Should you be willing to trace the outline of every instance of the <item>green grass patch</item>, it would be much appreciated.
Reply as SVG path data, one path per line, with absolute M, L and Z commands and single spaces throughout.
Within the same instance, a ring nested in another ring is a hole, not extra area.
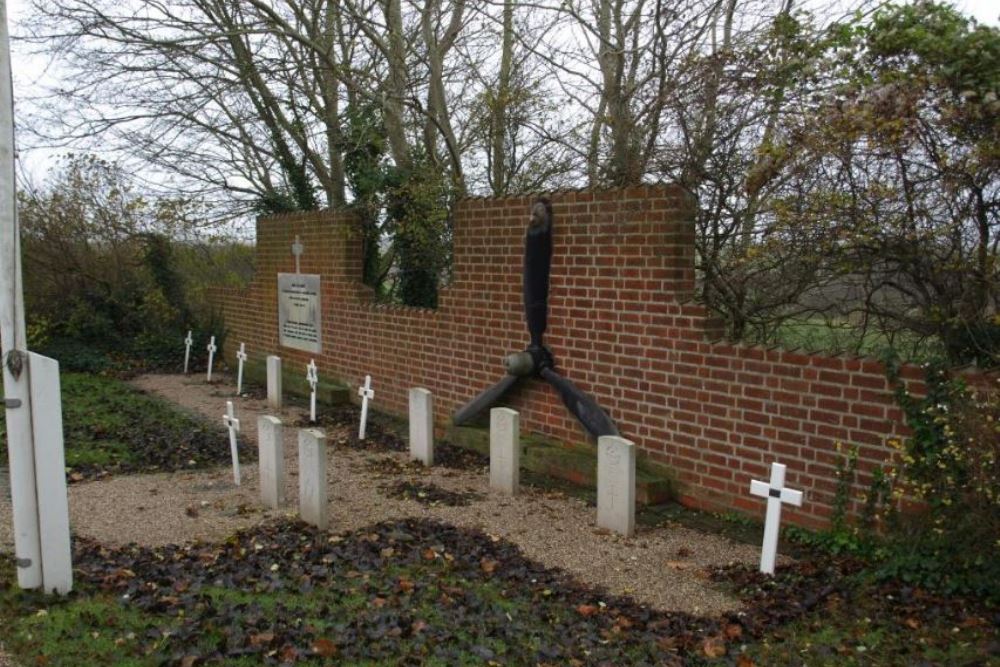
M 61 381 L 66 464 L 72 479 L 118 473 L 164 471 L 223 464 L 229 460 L 229 451 L 224 429 L 163 400 L 140 391 L 120 380 L 110 377 L 77 373 L 62 373 Z M 0 415 L 0 454 L 6 461 L 6 439 L 5 422 Z M 241 457 L 254 458 L 255 451 L 241 451 Z
M 776 628 L 758 641 L 748 645 L 743 653 L 744 663 L 760 665 L 808 665 L 812 667 L 934 665 L 951 667 L 1000 664 L 1000 646 L 996 643 L 997 628 L 990 612 L 981 607 L 965 605 L 961 600 L 933 597 L 917 589 L 893 585 L 877 585 L 871 582 L 860 582 L 841 593 L 831 595 L 812 613 L 783 627 Z
M 719 635 L 720 621 L 679 614 L 653 612 L 625 599 L 579 586 L 561 572 L 526 559 L 514 545 L 482 533 L 431 521 L 410 520 L 377 524 L 339 537 L 296 523 L 278 522 L 242 532 L 221 544 L 150 549 L 133 546 L 109 548 L 81 539 L 74 544 L 76 590 L 64 600 L 17 591 L 11 566 L 0 568 L 0 616 L 10 652 L 25 665 L 194 664 L 258 665 L 303 662 L 352 665 L 421 664 L 427 665 L 538 664 L 680 664 L 685 655 L 700 653 L 703 637 Z
M 799 348 L 811 351 L 828 352 L 846 352 L 880 358 L 890 353 L 902 360 L 919 363 L 945 359 L 945 352 L 937 339 L 922 338 L 911 332 L 902 331 L 891 334 L 873 329 L 866 330 L 845 320 L 811 317 L 785 321 L 765 343 L 778 344 L 788 349 Z
M 433 665 L 740 665 L 991 665 L 1000 660 L 996 611 L 971 600 L 936 596 L 901 583 L 876 582 L 852 559 L 805 561 L 779 568 L 776 578 L 739 565 L 713 573 L 718 585 L 730 586 L 745 601 L 745 610 L 715 619 L 653 610 L 601 590 L 582 586 L 560 571 L 525 558 L 515 545 L 487 534 L 434 521 L 412 519 L 383 523 L 335 536 L 300 523 L 276 522 L 241 532 L 222 543 L 150 548 L 131 546 L 108 548 L 82 538 L 74 544 L 76 591 L 62 599 L 17 590 L 9 560 L 0 564 L 0 617 L 7 647 L 23 665 L 247 665 L 300 663 L 358 665 L 412 664 Z

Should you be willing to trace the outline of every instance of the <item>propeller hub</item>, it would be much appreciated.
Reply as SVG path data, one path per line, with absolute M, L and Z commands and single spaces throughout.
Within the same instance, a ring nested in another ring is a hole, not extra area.
M 503 364 L 508 374 L 518 377 L 525 377 L 539 374 L 543 368 L 552 368 L 554 364 L 554 359 L 550 351 L 543 346 L 533 346 L 522 352 L 510 354 L 504 358 Z

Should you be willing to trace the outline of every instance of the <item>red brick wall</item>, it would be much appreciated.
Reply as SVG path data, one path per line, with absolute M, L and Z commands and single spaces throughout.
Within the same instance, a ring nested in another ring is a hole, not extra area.
M 803 525 L 822 525 L 829 517 L 835 488 L 836 443 L 860 446 L 858 491 L 868 483 L 870 470 L 890 456 L 884 440 L 903 430 L 880 363 L 866 359 L 810 355 L 710 341 L 716 328 L 700 306 L 690 303 L 694 287 L 692 201 L 678 187 L 643 186 L 619 190 L 552 194 L 555 239 L 547 343 L 555 355 L 558 370 L 596 398 L 622 430 L 651 459 L 671 467 L 682 486 L 682 501 L 705 508 L 761 511 L 762 501 L 747 495 L 751 477 L 766 479 L 769 463 L 775 459 L 788 465 L 788 484 L 807 492 L 804 507 L 787 515 Z M 434 392 L 438 426 L 446 425 L 455 409 L 502 376 L 502 355 L 523 349 L 527 342 L 521 300 L 522 243 L 531 197 L 460 201 L 455 213 L 453 283 L 442 291 L 438 310 L 375 305 L 361 283 L 361 245 L 348 213 L 326 211 L 258 220 L 256 275 L 249 289 L 216 291 L 229 332 L 225 354 L 230 361 L 241 340 L 255 358 L 278 353 L 288 367 L 304 369 L 310 355 L 277 346 L 276 273 L 295 270 L 290 246 L 297 233 L 305 245 L 301 271 L 322 274 L 323 355 L 316 359 L 321 374 L 347 382 L 354 390 L 367 372 L 372 374 L 378 408 L 405 415 L 408 389 L 420 385 Z M 522 429 L 567 441 L 584 441 L 587 437 L 551 388 L 539 380 L 528 380 L 508 395 L 505 402 L 521 413 Z M 919 379 L 919 369 L 907 368 L 904 377 Z

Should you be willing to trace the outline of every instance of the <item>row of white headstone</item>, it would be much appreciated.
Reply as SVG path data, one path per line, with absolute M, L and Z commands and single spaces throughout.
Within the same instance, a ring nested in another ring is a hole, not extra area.
M 635 530 L 636 484 L 636 447 L 630 440 L 617 436 L 603 436 L 598 439 L 597 483 L 597 526 L 625 536 L 632 536 Z M 490 413 L 490 488 L 496 491 L 512 495 L 518 493 L 521 447 L 520 442 L 519 413 L 507 408 L 493 408 Z M 803 492 L 784 487 L 786 465 L 772 462 L 770 482 L 751 480 L 751 494 L 767 498 L 768 502 L 760 567 L 761 573 L 774 574 L 782 504 L 802 506 Z M 411 389 L 409 394 L 410 446 L 411 458 L 423 461 L 428 466 L 433 464 L 433 396 L 427 389 Z
M 617 436 L 602 436 L 598 442 L 597 485 L 597 526 L 625 536 L 635 533 L 636 476 L 636 449 L 633 442 Z M 493 408 L 490 415 L 490 488 L 496 491 L 513 495 L 519 491 L 520 450 L 519 413 L 507 408 Z M 303 429 L 299 436 L 300 465 L 308 460 L 312 472 L 300 478 L 300 512 L 304 520 L 326 527 L 326 470 L 325 437 L 319 430 Z M 772 463 L 770 482 L 751 480 L 751 493 L 768 499 L 760 572 L 774 574 L 782 503 L 802 506 L 803 492 L 784 487 L 786 465 Z M 266 415 L 258 420 L 262 498 L 267 506 L 276 507 L 280 504 L 284 480 L 280 419 Z M 412 388 L 409 393 L 409 441 L 411 458 L 429 466 L 434 464 L 433 394 L 425 388 Z M 267 359 L 268 404 L 279 410 L 282 405 L 281 376 L 281 358 L 271 354 Z M 229 431 L 235 484 L 241 484 L 236 437 L 240 425 L 229 400 L 224 420 Z M 369 402 L 375 397 L 370 375 L 366 375 L 364 385 L 357 390 L 362 401 L 358 439 L 365 440 Z M 310 390 L 310 422 L 316 422 L 316 391 L 318 383 L 318 369 L 312 358 L 305 371 Z M 239 361 L 237 394 L 241 388 L 243 364 L 246 359 L 245 345 L 241 343 L 237 357 Z M 215 350 L 213 336 L 209 345 L 210 361 Z M 190 331 L 187 342 L 190 347 Z
M 327 460 L 325 434 L 319 429 L 305 428 L 298 431 L 299 493 L 299 513 L 302 520 L 324 529 L 328 527 Z M 261 500 L 266 507 L 276 510 L 286 503 L 285 492 L 286 473 L 284 462 L 284 428 L 280 419 L 270 415 L 263 415 L 258 418 L 258 458 Z
M 634 443 L 617 436 L 601 436 L 598 441 L 597 484 L 597 522 L 598 527 L 626 536 L 632 536 L 635 531 L 635 455 L 636 449 Z M 512 495 L 518 493 L 521 449 L 520 438 L 519 413 L 507 408 L 493 408 L 490 413 L 490 486 L 492 490 Z

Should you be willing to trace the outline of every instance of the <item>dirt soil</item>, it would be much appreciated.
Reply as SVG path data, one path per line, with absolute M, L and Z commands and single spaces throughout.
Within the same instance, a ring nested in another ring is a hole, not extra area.
M 459 470 L 435 467 L 428 469 L 408 461 L 406 453 L 361 451 L 350 447 L 350 426 L 328 430 L 330 525 L 332 532 L 350 531 L 379 521 L 413 516 L 435 518 L 500 536 L 517 543 L 527 556 L 549 565 L 563 568 L 587 584 L 599 586 L 657 608 L 709 615 L 739 608 L 738 601 L 717 589 L 707 579 L 705 568 L 739 561 L 753 565 L 759 556 L 757 548 L 680 526 L 639 527 L 634 538 L 624 538 L 595 528 L 595 510 L 582 501 L 557 492 L 525 487 L 513 498 L 488 491 L 488 469 Z M 231 468 L 122 477 L 76 484 L 69 488 L 71 523 L 74 532 L 111 544 L 135 543 L 156 545 L 194 540 L 212 541 L 225 538 L 234 531 L 276 516 L 295 516 L 297 492 L 297 429 L 288 425 L 301 418 L 304 410 L 292 407 L 277 414 L 286 425 L 284 447 L 287 472 L 286 504 L 281 511 L 266 511 L 260 503 L 256 462 L 242 467 L 242 486 L 234 486 Z M 223 376 L 208 386 L 201 377 L 177 375 L 148 375 L 137 378 L 133 385 L 221 422 L 226 400 L 234 400 L 242 428 L 239 438 L 256 445 L 257 417 L 272 413 L 265 401 L 248 396 L 236 397 L 233 379 Z M 9 500 L 5 492 L 0 498 L 0 550 L 13 551 Z M 387 490 L 402 483 L 417 489 L 435 488 L 442 498 L 462 498 L 462 503 L 429 502 L 418 493 L 401 495 Z

